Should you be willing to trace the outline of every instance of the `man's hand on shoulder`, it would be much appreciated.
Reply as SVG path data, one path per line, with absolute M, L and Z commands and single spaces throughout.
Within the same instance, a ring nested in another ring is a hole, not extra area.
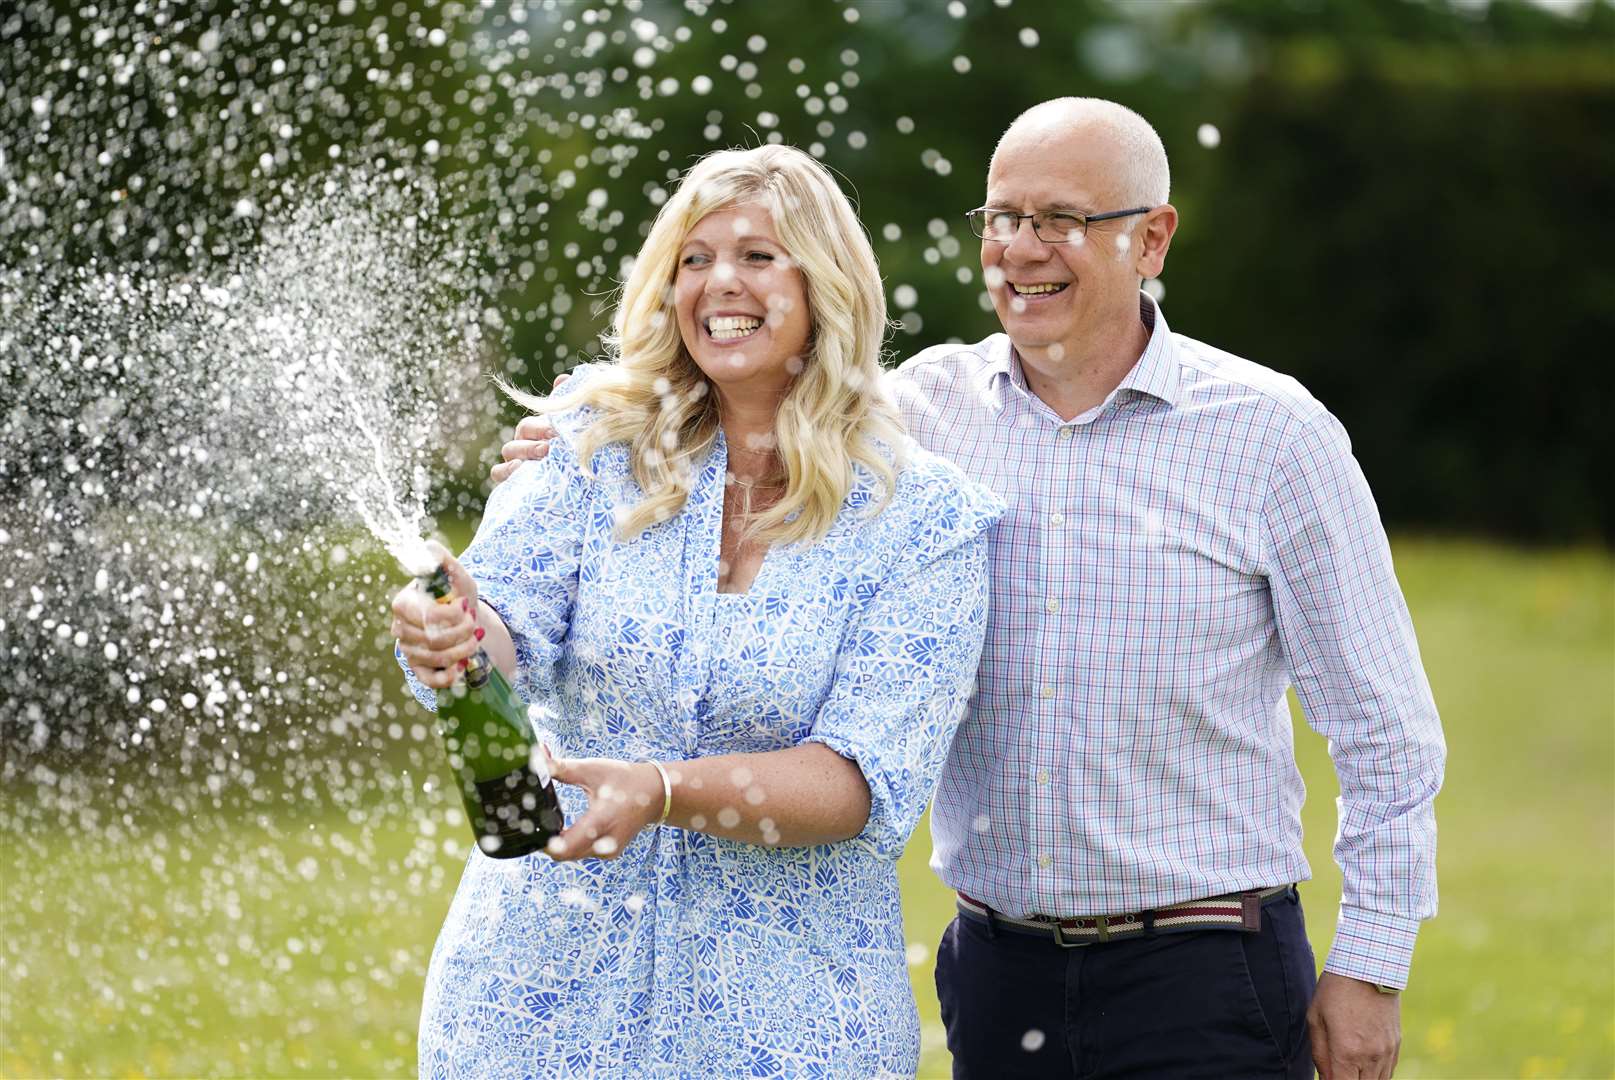
M 491 468 L 490 477 L 493 484 L 498 485 L 507 479 L 521 463 L 530 460 L 541 460 L 548 454 L 550 441 L 555 437 L 555 429 L 544 416 L 527 416 L 518 423 L 512 439 L 504 443 L 501 449 L 502 460 Z M 571 376 L 564 373 L 556 377 L 553 389 L 559 389 Z
M 1307 1016 L 1312 1055 L 1322 1080 L 1387 1080 L 1392 1076 L 1400 1048 L 1400 994 L 1380 992 L 1376 985 L 1325 971 L 1320 977 Z
M 493 466 L 490 472 L 491 481 L 496 485 L 508 479 L 517 467 L 525 461 L 542 459 L 548 454 L 550 441 L 555 437 L 555 431 L 545 416 L 526 416 L 518 423 L 512 440 L 505 442 L 501 449 L 502 460 Z

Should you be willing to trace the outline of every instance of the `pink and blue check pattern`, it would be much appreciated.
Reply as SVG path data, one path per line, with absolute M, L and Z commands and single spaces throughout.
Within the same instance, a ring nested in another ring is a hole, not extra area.
M 1434 801 L 1446 758 L 1442 731 L 1376 506 L 1341 426 L 1296 380 L 1169 331 L 1153 300 L 1141 294 L 1141 315 L 1152 336 L 1137 365 L 1105 403 L 1066 423 L 1029 391 L 1006 336 L 928 349 L 901 366 L 890 382 L 916 438 L 997 491 L 1011 506 L 992 537 L 990 623 L 975 698 L 944 768 L 933 811 L 934 868 L 947 884 L 1014 916 L 1116 914 L 1311 877 L 1301 846 L 1302 781 L 1295 764 L 1285 692 L 1294 685 L 1310 725 L 1327 738 L 1342 790 L 1335 856 L 1344 871 L 1343 907 L 1325 970 L 1375 983 L 1405 986 L 1418 924 L 1436 912 Z

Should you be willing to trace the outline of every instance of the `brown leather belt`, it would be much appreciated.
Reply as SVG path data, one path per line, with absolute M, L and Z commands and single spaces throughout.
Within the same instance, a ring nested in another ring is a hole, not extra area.
M 1004 914 L 962 892 L 958 893 L 958 911 L 964 916 L 1019 931 L 1051 936 L 1061 947 L 1074 947 L 1155 934 L 1212 929 L 1227 929 L 1258 933 L 1261 925 L 1261 906 L 1265 901 L 1288 893 L 1295 886 L 1287 884 L 1271 888 L 1224 895 L 1140 912 L 1119 915 L 1066 918 L 1038 915 L 1015 917 Z

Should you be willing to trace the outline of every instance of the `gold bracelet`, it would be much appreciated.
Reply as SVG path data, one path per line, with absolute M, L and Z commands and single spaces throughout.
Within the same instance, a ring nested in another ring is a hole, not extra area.
M 661 778 L 664 794 L 664 801 L 660 816 L 655 823 L 656 827 L 665 824 L 670 813 L 672 802 L 672 785 L 670 777 L 665 768 L 658 762 L 651 759 L 646 760 L 655 768 Z

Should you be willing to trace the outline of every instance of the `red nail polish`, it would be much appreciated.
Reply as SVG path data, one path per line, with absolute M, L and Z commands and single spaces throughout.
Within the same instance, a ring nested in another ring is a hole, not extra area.
M 469 664 L 469 659 L 462 659 L 459 663 L 458 667 L 462 670 L 468 669 Z
M 480 642 L 485 636 L 485 630 L 480 627 L 475 627 L 475 639 Z
M 471 605 L 469 599 L 462 598 L 462 609 L 468 613 L 471 611 Z

